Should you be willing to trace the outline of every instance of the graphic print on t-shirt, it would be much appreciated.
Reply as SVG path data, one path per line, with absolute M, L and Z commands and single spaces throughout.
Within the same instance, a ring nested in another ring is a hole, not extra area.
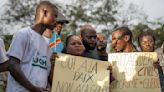
M 40 53 L 37 53 L 37 55 L 33 57 L 32 66 L 37 67 L 39 67 L 43 69 L 47 70 L 47 60 L 46 62 L 47 58 L 46 56 L 42 56 L 38 54 Z

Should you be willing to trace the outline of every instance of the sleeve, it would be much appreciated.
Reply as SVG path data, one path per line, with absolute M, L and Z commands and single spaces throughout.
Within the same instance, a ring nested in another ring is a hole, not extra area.
M 3 40 L 0 39 L 0 63 L 4 63 L 3 62 L 8 60 L 7 55 L 6 57 L 6 53 L 5 46 Z
M 8 57 L 12 56 L 18 59 L 22 62 L 24 54 L 25 48 L 26 48 L 26 44 L 28 39 L 27 38 L 27 33 L 23 31 L 25 31 L 26 30 L 21 30 L 17 32 L 13 37 L 12 42 L 9 49 L 7 53 L 7 56 L 10 56 Z

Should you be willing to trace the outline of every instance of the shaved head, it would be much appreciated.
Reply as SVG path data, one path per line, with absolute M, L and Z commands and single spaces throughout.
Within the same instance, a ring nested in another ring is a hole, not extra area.
M 80 30 L 81 34 L 81 36 L 85 35 L 86 33 L 92 31 L 96 32 L 96 31 L 91 25 L 87 24 L 86 24 L 82 26 Z
M 88 50 L 94 50 L 96 46 L 96 42 L 97 38 L 96 31 L 91 25 L 87 24 L 83 26 L 82 26 L 80 30 L 81 34 L 82 41 L 87 51 Z
M 45 15 L 48 11 L 54 11 L 57 17 L 58 11 L 58 10 L 56 6 L 50 2 L 48 1 L 43 1 L 41 2 L 40 3 L 37 7 L 36 10 L 35 20 L 39 20 L 41 16 L 41 12 L 43 11 Z M 55 15 L 54 14 L 54 16 L 55 16 Z

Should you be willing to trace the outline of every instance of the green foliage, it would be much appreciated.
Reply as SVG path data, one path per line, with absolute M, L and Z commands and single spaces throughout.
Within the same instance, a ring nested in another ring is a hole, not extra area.
M 5 46 L 5 48 L 7 51 L 10 46 L 12 39 L 13 35 L 5 35 L 4 34 L 3 39 Z
M 100 25 L 106 26 L 101 30 L 107 30 L 107 28 L 109 25 L 110 24 L 114 24 L 114 23 L 116 20 L 114 16 L 117 12 L 118 11 L 114 9 L 116 8 L 118 4 L 117 0 L 100 0 L 102 1 L 96 0 L 76 0 L 76 2 L 75 4 L 67 5 L 65 10 L 63 10 L 64 14 L 67 16 L 70 21 L 69 26 L 69 28 L 65 29 L 66 32 L 64 33 L 73 34 L 77 34 L 79 30 L 80 26 L 86 23 L 91 23 L 97 27 Z
M 144 24 L 140 23 L 138 25 L 134 26 L 133 31 L 132 29 L 133 35 L 133 40 L 136 44 L 137 43 L 139 34 L 145 31 L 149 31 L 152 32 L 156 39 L 156 46 L 154 47 L 158 48 L 161 47 L 161 46 L 164 41 L 164 24 L 162 23 L 159 24 L 159 27 L 154 29 L 148 26 L 148 24 Z
M 156 38 L 156 43 L 157 47 L 161 47 L 161 46 L 164 42 L 164 24 L 161 24 L 160 27 L 154 30 L 153 31 Z
M 119 0 L 76 0 L 76 2 L 72 4 L 62 6 L 61 4 L 56 6 L 58 6 L 60 11 L 67 17 L 70 22 L 70 23 L 63 28 L 62 35 L 61 35 L 63 42 L 67 36 L 71 34 L 80 34 L 79 30 L 81 26 L 82 25 L 86 23 L 90 23 L 94 25 L 96 29 L 96 30 L 101 32 L 105 34 L 108 38 L 109 39 L 110 38 L 110 34 L 113 28 L 117 27 L 121 25 L 127 25 L 132 28 L 133 33 L 134 37 L 134 42 L 136 43 L 138 35 L 142 32 L 146 30 L 150 30 L 153 31 L 155 36 L 156 36 L 157 48 L 161 45 L 164 40 L 164 23 L 158 23 L 159 27 L 155 29 L 153 29 L 147 25 L 150 23 L 146 22 L 140 22 L 143 21 L 147 21 L 147 19 L 145 15 L 134 4 L 131 4 L 128 9 L 124 12 L 125 11 L 118 11 L 126 4 L 122 4 L 121 8 L 120 6 L 120 2 L 117 1 Z M 1 31 L 5 32 L 7 31 L 11 32 L 17 25 L 26 26 L 32 25 L 33 23 L 36 5 L 42 0 L 8 0 L 8 2 L 6 5 L 6 10 L 1 19 L 0 23 L 1 23 L 0 27 Z M 4 39 L 7 47 L 8 48 L 10 41 L 10 36 L 8 39 L 7 35 Z M 136 25 L 132 25 L 129 23 L 136 23 L 135 19 L 138 19 L 140 23 Z M 100 26 L 103 27 L 99 30 L 97 30 Z M 2 32 L 1 33 L 2 36 Z
M 37 0 L 22 0 L 24 1 L 20 0 L 9 0 L 7 4 L 6 3 L 6 8 L 4 16 L 2 16 L 3 20 L 4 20 L 8 23 L 14 23 L 12 22 L 16 23 L 17 22 L 22 23 L 23 26 L 29 25 L 33 23 L 35 10 L 37 4 Z

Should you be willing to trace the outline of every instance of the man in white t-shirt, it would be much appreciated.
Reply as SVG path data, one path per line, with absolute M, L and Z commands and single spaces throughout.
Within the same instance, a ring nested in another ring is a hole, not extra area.
M 7 92 L 50 92 L 46 89 L 48 82 L 48 77 L 50 72 L 51 66 L 50 60 L 51 52 L 45 40 L 42 35 L 45 30 L 48 29 L 53 30 L 56 21 L 57 13 L 57 7 L 48 1 L 43 1 L 37 6 L 34 25 L 31 27 L 24 28 L 16 32 L 16 33 L 13 37 L 13 39 L 8 52 L 7 55 L 9 58 L 8 70 L 10 71 L 8 78 L 7 88 Z

